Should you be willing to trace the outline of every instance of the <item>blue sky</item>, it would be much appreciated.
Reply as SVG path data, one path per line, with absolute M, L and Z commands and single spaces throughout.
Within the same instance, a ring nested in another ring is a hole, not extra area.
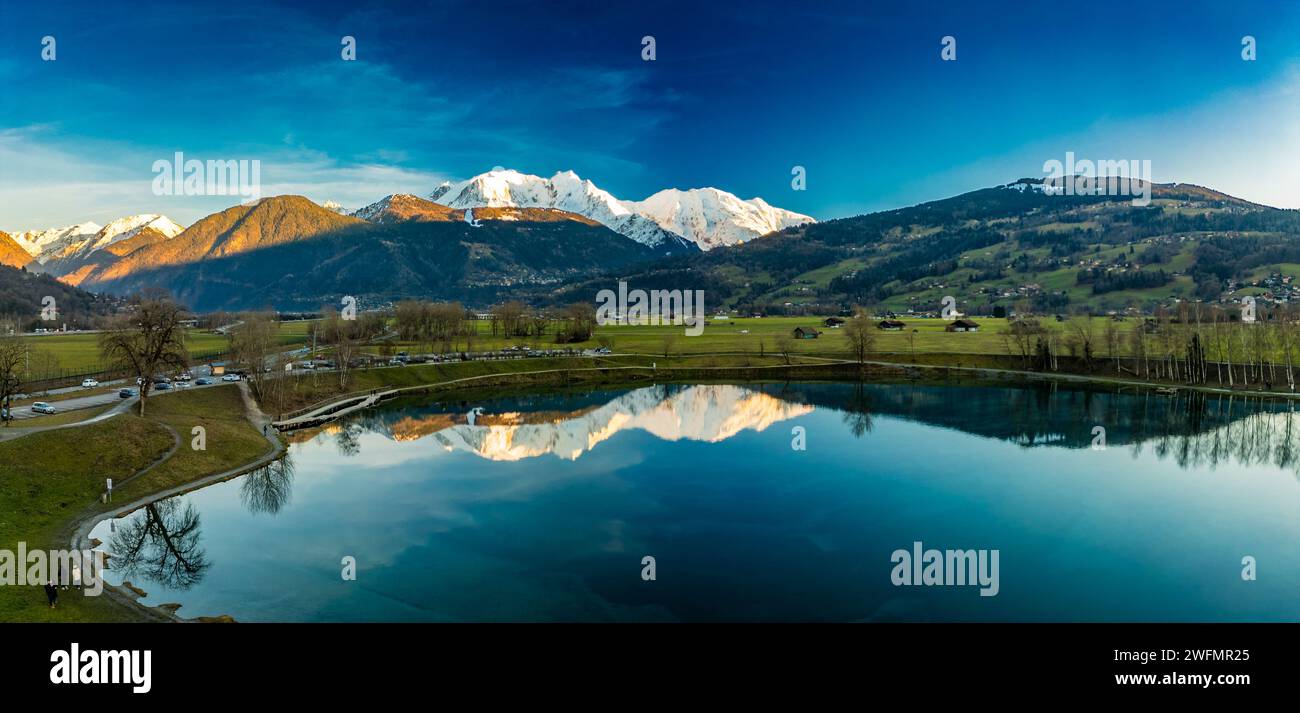
M 147 212 L 162 212 L 185 224 L 235 203 L 230 197 L 155 196 L 151 164 L 182 150 L 188 159 L 260 159 L 263 194 L 297 193 L 355 208 L 394 192 L 426 194 L 442 179 L 464 178 L 500 165 L 545 176 L 570 168 L 621 198 L 639 200 L 662 188 L 712 186 L 825 219 L 915 203 L 1042 173 L 1043 162 L 1054 158 L 1151 159 L 1155 180 L 1196 182 L 1274 206 L 1300 207 L 1300 4 L 1287 2 L 847 2 L 514 2 L 108 3 L 17 0 L 0 7 L 0 228 L 11 232 Z M 789 174 L 794 165 L 807 167 L 807 191 L 792 191 Z M 357 38 L 357 62 L 342 61 L 340 37 Z M 957 61 L 940 61 L 940 39 L 957 38 Z M 1242 36 L 1257 38 L 1258 60 L 1241 60 Z M 41 37 L 56 37 L 57 60 L 41 61 Z M 641 60 L 641 37 L 656 38 L 657 60 Z

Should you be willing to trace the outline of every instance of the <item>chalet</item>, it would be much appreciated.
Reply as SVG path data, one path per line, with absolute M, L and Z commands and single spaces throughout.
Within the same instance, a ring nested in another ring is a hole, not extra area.
M 902 331 L 906 326 L 904 322 L 891 319 L 884 319 L 876 324 L 877 329 L 885 331 Z
M 796 327 L 793 331 L 793 337 L 796 339 L 816 339 L 822 333 L 814 328 Z
M 845 320 L 838 317 L 829 317 L 822 322 L 824 326 L 833 328 L 843 324 Z
M 975 332 L 979 331 L 979 325 L 971 320 L 963 319 L 957 319 L 945 326 L 945 332 Z

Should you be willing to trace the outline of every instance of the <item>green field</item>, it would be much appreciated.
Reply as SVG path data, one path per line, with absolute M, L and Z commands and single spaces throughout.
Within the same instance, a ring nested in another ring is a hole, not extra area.
M 99 347 L 99 335 L 95 333 L 73 333 L 30 336 L 25 339 L 33 354 L 33 371 L 38 371 L 39 353 L 49 353 L 55 358 L 57 368 L 71 372 L 92 372 L 104 369 Z M 203 330 L 194 329 L 187 331 L 187 345 L 191 354 L 209 354 L 222 351 L 227 347 L 227 337 Z
M 279 323 L 279 343 L 282 345 L 300 344 L 310 340 L 308 330 L 317 320 L 298 320 Z
M 478 336 L 473 340 L 472 351 L 490 351 L 513 345 L 545 349 L 566 348 L 590 349 L 599 346 L 602 337 L 611 339 L 613 352 L 663 355 L 666 350 L 673 355 L 724 353 L 761 355 L 778 353 L 778 341 L 788 339 L 792 353 L 845 358 L 851 349 L 842 329 L 823 327 L 824 317 L 766 317 L 762 318 L 711 318 L 700 336 L 686 336 L 683 326 L 610 325 L 597 327 L 591 341 L 559 346 L 546 334 L 541 339 L 492 337 L 486 320 L 477 322 Z M 949 319 L 901 318 L 907 326 L 903 332 L 875 331 L 874 351 L 884 353 L 909 353 L 914 346 L 908 335 L 915 329 L 914 349 L 918 353 L 1007 354 L 1004 336 L 1008 323 L 1006 319 L 976 318 L 981 331 L 973 333 L 944 332 Z M 383 352 L 406 351 L 417 353 L 440 351 L 440 345 L 399 340 L 388 342 Z M 790 338 L 793 328 L 814 327 L 823 333 L 816 339 L 796 340 Z M 1099 340 L 1109 318 L 1092 318 L 1095 337 Z M 1049 318 L 1039 322 L 1048 329 L 1063 331 L 1066 324 Z M 1117 324 L 1126 334 L 1136 321 L 1126 320 Z M 455 344 L 455 350 L 470 348 L 462 336 Z M 372 346 L 369 351 L 380 353 L 380 348 Z

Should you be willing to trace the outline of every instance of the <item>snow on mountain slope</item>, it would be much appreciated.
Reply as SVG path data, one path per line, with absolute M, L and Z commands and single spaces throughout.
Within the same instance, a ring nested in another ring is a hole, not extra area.
M 539 207 L 565 210 L 591 218 L 632 239 L 653 247 L 695 244 L 701 250 L 739 243 L 781 229 L 815 221 L 810 217 L 771 206 L 759 197 L 746 201 L 726 192 L 713 188 L 661 191 L 642 201 L 622 201 L 571 171 L 559 172 L 549 179 L 502 168 L 456 183 L 444 182 L 430 194 L 429 200 L 455 208 L 494 207 Z
M 137 236 L 147 229 L 170 240 L 185 229 L 167 217 L 156 214 L 140 214 L 117 219 L 90 235 L 72 235 L 44 246 L 36 259 L 41 271 L 61 277 L 77 270 L 104 249 Z
M 88 239 L 100 231 L 103 227 L 93 222 L 88 222 L 65 227 L 20 232 L 12 235 L 16 242 L 39 262 L 43 262 L 39 257 L 52 245 L 62 245 L 71 241 Z
M 184 231 L 183 227 L 165 216 L 156 214 L 142 214 L 121 218 L 111 222 L 98 231 L 94 240 L 83 247 L 79 254 L 92 252 L 135 236 L 148 226 L 168 238 L 174 237 Z
M 102 227 L 95 223 L 89 222 L 67 227 L 20 233 L 14 236 L 17 242 L 34 257 L 39 265 L 76 260 L 121 241 L 130 239 L 148 227 L 169 238 L 181 233 L 184 228 L 165 216 L 154 214 L 140 214 L 117 219 Z
M 778 230 L 816 221 L 811 217 L 771 206 L 760 198 L 743 200 L 732 194 L 715 188 L 701 188 L 689 190 L 667 189 L 659 192 L 642 201 L 626 201 L 622 204 L 629 210 L 654 220 L 660 227 L 692 240 L 703 250 L 740 243 Z
M 549 179 L 505 169 L 492 171 L 457 183 L 444 182 L 430 194 L 429 199 L 439 204 L 458 209 L 485 207 L 549 208 L 571 212 L 592 219 L 629 238 L 650 247 L 667 249 L 691 249 L 691 243 L 675 233 L 662 229 L 654 222 L 627 209 L 618 199 L 571 171 L 559 172 Z

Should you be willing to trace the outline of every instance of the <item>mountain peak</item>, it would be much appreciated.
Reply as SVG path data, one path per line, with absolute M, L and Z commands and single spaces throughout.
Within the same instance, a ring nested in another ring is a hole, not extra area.
M 507 207 L 560 209 L 591 218 L 632 239 L 652 247 L 664 246 L 689 249 L 692 244 L 702 250 L 739 243 L 787 228 L 816 221 L 811 217 L 774 207 L 760 198 L 743 200 L 728 192 L 714 187 L 663 190 L 642 201 L 621 201 L 572 170 L 560 170 L 548 179 L 508 169 L 496 169 L 455 184 L 444 182 L 430 194 L 430 200 L 454 208 Z
M 817 221 L 811 217 L 774 207 L 760 198 L 744 200 L 726 191 L 711 187 L 683 190 L 665 189 L 639 202 L 623 202 L 627 208 L 654 221 L 663 228 L 692 240 L 704 250 L 741 243 L 783 229 Z
M 432 221 L 452 221 L 460 219 L 460 212 L 442 205 L 410 194 L 393 194 L 353 212 L 352 216 L 374 223 L 389 223 L 409 220 Z
M 430 200 L 451 208 L 462 209 L 491 208 L 535 208 L 560 210 L 593 220 L 628 238 L 647 246 L 667 251 L 693 249 L 691 243 L 680 236 L 661 228 L 651 220 L 631 212 L 615 197 L 569 170 L 557 172 L 550 180 L 510 169 L 496 169 L 451 185 L 443 184 L 430 194 Z
M 31 259 L 31 255 L 15 240 L 7 233 L 0 231 L 0 265 L 5 265 L 16 268 L 27 264 Z

